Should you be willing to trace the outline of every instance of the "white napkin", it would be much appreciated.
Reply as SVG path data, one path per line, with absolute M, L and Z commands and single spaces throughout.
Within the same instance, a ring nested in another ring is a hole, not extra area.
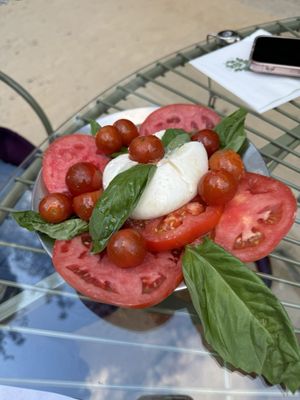
M 259 113 L 265 112 L 300 96 L 300 79 L 265 74 L 253 72 L 247 69 L 247 66 L 253 42 L 256 36 L 263 35 L 271 35 L 269 32 L 259 29 L 251 35 L 242 40 L 195 59 L 190 62 L 194 67 L 237 96 L 249 107 Z M 235 70 L 238 69 L 240 64 L 242 70 Z
M 49 392 L 39 391 L 28 389 L 13 387 L 0 385 L 0 400 L 74 400 L 76 399 L 53 393 Z

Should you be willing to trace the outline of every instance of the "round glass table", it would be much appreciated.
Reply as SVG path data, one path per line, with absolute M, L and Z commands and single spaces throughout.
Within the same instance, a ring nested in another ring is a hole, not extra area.
M 0 358 L 0 384 L 53 392 L 83 400 L 119 399 L 123 400 L 178 399 L 266 399 L 285 398 L 289 395 L 279 386 L 270 386 L 260 377 L 246 375 L 227 366 L 203 341 L 202 327 L 186 290 L 176 291 L 163 302 L 155 307 L 139 310 L 130 310 L 94 302 L 77 293 L 55 272 L 50 259 L 35 233 L 30 233 L 17 226 L 10 216 L 11 210 L 31 209 L 32 188 L 41 168 L 42 153 L 54 138 L 84 129 L 91 118 L 109 122 L 115 113 L 123 112 L 130 118 L 135 118 L 136 110 L 173 103 L 195 103 L 211 106 L 222 116 L 227 115 L 240 106 L 238 99 L 191 66 L 190 61 L 223 45 L 216 37 L 210 37 L 208 41 L 198 43 L 147 66 L 100 94 L 53 133 L 17 168 L 1 161 L 0 224 Z M 271 175 L 290 186 L 299 202 L 300 162 L 300 100 L 296 99 L 261 115 L 249 110 L 246 129 L 249 139 L 259 150 Z M 267 270 L 260 269 L 256 272 L 269 284 L 290 315 L 296 334 L 300 334 L 300 232 L 298 215 L 292 229 L 269 258 L 271 265 Z M 243 39 L 260 27 L 273 34 L 300 37 L 300 18 L 292 18 L 243 29 L 237 32 Z M 300 392 L 292 397 L 300 399 Z

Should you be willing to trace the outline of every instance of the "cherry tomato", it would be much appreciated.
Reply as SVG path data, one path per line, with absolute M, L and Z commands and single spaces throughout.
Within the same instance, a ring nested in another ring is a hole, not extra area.
M 179 209 L 163 217 L 149 220 L 128 220 L 127 225 L 132 227 L 139 231 L 145 239 L 147 249 L 151 251 L 158 252 L 175 249 L 179 249 L 187 244 L 189 244 L 203 235 L 209 232 L 215 227 L 221 216 L 223 208 L 222 206 L 206 206 L 198 201 L 192 201 Z
M 102 174 L 92 163 L 86 162 L 80 162 L 71 166 L 68 170 L 66 176 L 66 184 L 70 192 L 75 196 L 84 193 L 99 190 L 102 186 Z
M 67 195 L 60 193 L 54 193 L 47 195 L 43 198 L 39 204 L 39 212 L 42 218 L 46 221 L 50 223 L 58 223 L 63 221 L 67 219 L 72 215 L 73 211 L 72 206 L 72 202 L 71 198 Z
M 218 134 L 214 131 L 209 129 L 204 129 L 192 135 L 191 140 L 201 142 L 204 146 L 207 152 L 208 156 L 209 157 L 220 148 L 220 142 Z
M 134 123 L 127 119 L 119 119 L 112 125 L 120 132 L 123 146 L 124 146 L 128 147 L 132 140 L 139 135 L 138 129 Z
M 83 220 L 88 221 L 90 218 L 93 210 L 97 201 L 101 195 L 103 191 L 99 190 L 97 191 L 84 193 L 77 196 L 73 198 L 73 202 L 72 203 L 73 209 L 76 215 Z
M 215 235 L 214 240 L 221 246 L 244 262 L 252 262 L 267 256 L 277 246 L 280 241 L 288 232 L 292 226 L 296 216 L 297 204 L 295 197 L 289 187 L 274 179 L 257 174 L 246 172 L 238 185 L 238 189 L 233 199 L 225 205 L 224 211 L 215 229 Z
M 140 163 L 151 163 L 159 161 L 164 155 L 164 148 L 161 140 L 157 137 L 153 135 L 147 136 L 141 136 L 137 137 L 130 143 L 129 148 L 129 158 Z
M 212 155 L 209 160 L 209 166 L 211 170 L 225 170 L 233 175 L 238 182 L 241 179 L 245 172 L 243 162 L 239 154 L 234 151 L 230 149 L 222 149 L 224 150 L 219 150 Z
M 201 179 L 198 186 L 198 193 L 207 204 L 212 205 L 222 205 L 226 203 L 233 198 L 237 189 L 238 184 L 234 177 L 228 172 L 224 170 L 220 170 L 218 171 L 208 171 Z
M 100 129 L 97 133 L 95 138 L 96 142 L 96 145 L 99 151 L 107 155 L 111 154 L 120 150 L 122 146 L 122 138 L 120 133 L 116 127 L 109 125 L 108 125 L 101 128 Z
M 145 257 L 146 253 L 145 241 L 141 235 L 136 230 L 132 229 L 121 229 L 121 230 L 113 234 L 108 243 L 107 248 L 107 253 L 109 260 L 118 266 L 118 267 L 125 268 L 135 267 L 142 263 Z

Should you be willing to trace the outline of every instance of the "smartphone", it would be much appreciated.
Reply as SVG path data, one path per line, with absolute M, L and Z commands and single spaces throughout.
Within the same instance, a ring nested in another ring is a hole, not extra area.
M 254 41 L 250 57 L 250 70 L 257 72 L 282 75 L 300 77 L 300 39 L 274 36 L 258 36 Z

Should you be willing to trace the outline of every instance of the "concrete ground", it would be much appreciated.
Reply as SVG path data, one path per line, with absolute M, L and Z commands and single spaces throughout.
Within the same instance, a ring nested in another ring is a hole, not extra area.
M 161 57 L 191 44 L 205 39 L 207 33 L 228 29 L 236 29 L 281 18 L 292 17 L 300 14 L 300 0 L 120 0 L 18 0 L 0 0 L 0 68 L 26 88 L 42 106 L 55 129 L 59 125 L 98 94 L 122 78 L 149 63 Z M 29 108 L 13 91 L 0 82 L 0 125 L 15 130 L 35 144 L 39 143 L 47 136 L 34 113 Z

